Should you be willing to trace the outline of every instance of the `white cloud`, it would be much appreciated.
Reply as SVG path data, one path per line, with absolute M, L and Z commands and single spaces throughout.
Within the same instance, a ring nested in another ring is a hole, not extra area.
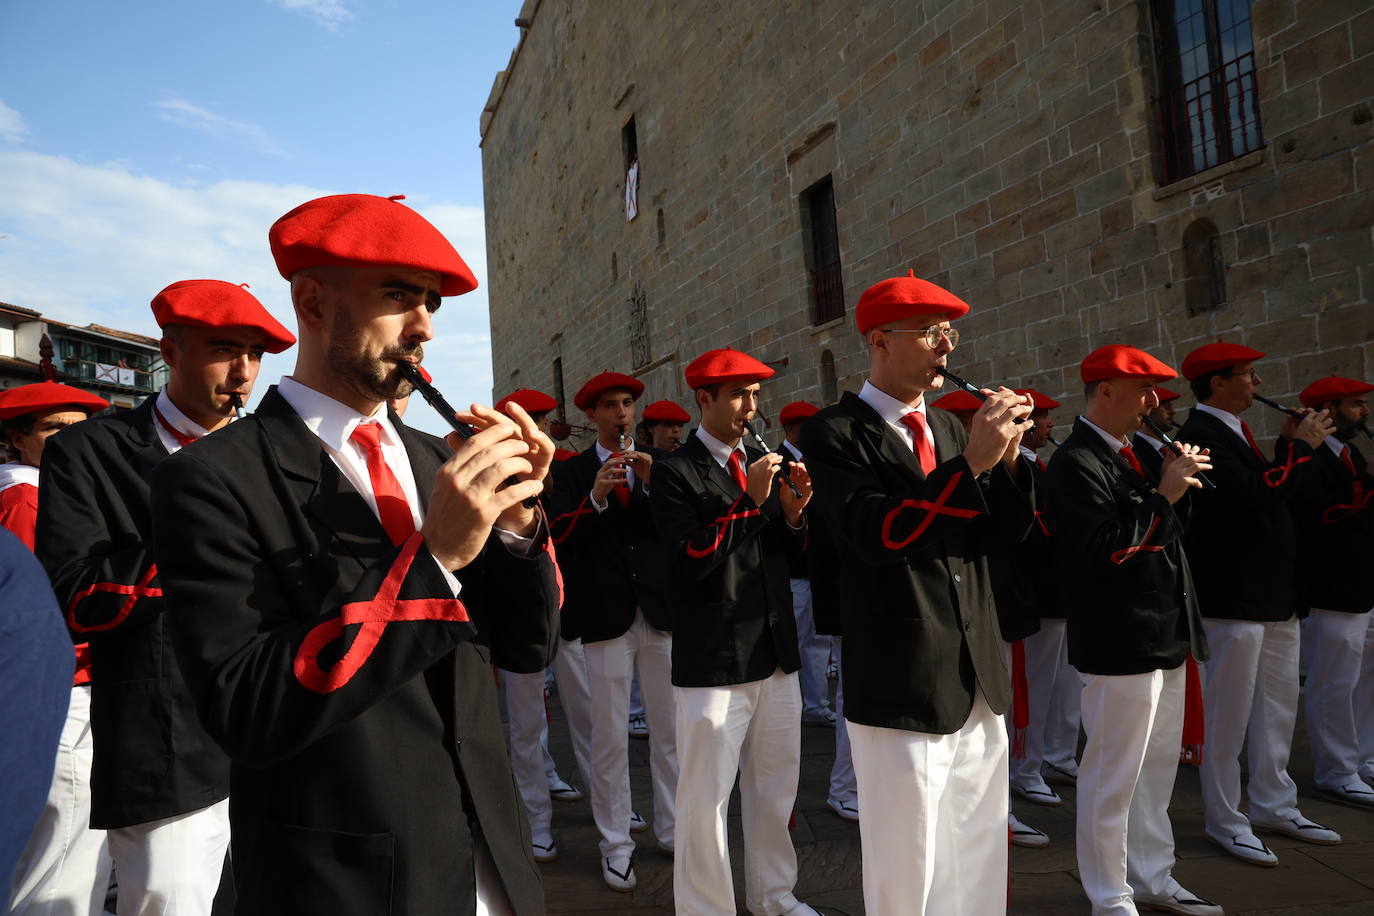
M 286 282 L 277 274 L 267 242 L 267 230 L 276 218 L 302 202 L 337 190 L 251 181 L 222 181 L 200 184 L 176 184 L 137 173 L 122 164 L 89 165 L 29 151 L 0 151 L 0 300 L 42 311 L 48 318 L 80 324 L 91 322 L 153 336 L 158 334 L 148 306 L 154 294 L 173 281 L 190 278 L 211 278 L 250 283 L 252 291 L 289 329 L 295 326 Z M 427 363 L 441 389 L 455 406 L 491 400 L 491 367 L 485 279 L 484 226 L 481 209 L 413 198 L 406 201 L 437 225 L 465 257 L 483 285 L 476 293 L 446 301 L 436 320 L 436 339 L 428 346 Z M 257 395 L 294 364 L 291 350 L 265 363 Z M 438 433 L 443 426 L 426 405 L 416 404 L 410 419 L 419 426 Z
M 154 103 L 154 107 L 159 110 L 158 117 L 166 121 L 193 129 L 211 136 L 241 142 L 263 154 L 279 157 L 286 157 L 287 153 L 263 128 L 250 123 L 238 121 L 216 114 L 185 99 L 173 98 Z
M 21 114 L 0 100 L 0 142 L 11 143 L 17 143 L 29 133 L 29 129 Z
M 320 25 L 332 31 L 337 30 L 341 24 L 353 18 L 354 13 L 343 0 L 274 0 L 277 5 L 288 11 L 300 13 L 313 19 Z

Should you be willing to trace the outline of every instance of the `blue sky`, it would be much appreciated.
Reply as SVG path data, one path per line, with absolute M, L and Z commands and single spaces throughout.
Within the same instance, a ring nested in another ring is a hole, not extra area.
M 146 0 L 117 4 L 84 0 L 12 0 L 0 4 L 0 299 L 67 321 L 95 322 L 156 336 L 147 303 L 160 288 L 178 279 L 201 276 L 246 283 L 280 320 L 294 328 L 285 282 L 274 272 L 265 232 L 276 216 L 316 195 L 340 192 L 399 194 L 442 228 L 484 283 L 485 261 L 478 120 L 494 79 L 516 43 L 519 0 Z M 481 290 L 445 304 L 427 365 L 454 404 L 491 399 L 487 299 Z M 292 365 L 290 352 L 265 364 L 258 394 Z

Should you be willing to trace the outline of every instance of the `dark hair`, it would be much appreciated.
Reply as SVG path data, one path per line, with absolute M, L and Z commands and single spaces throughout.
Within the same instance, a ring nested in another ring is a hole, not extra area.
M 695 396 L 698 391 L 706 391 L 714 402 L 719 396 L 723 381 L 697 387 L 694 391 L 694 400 L 700 408 L 700 404 Z
M 1232 367 L 1227 367 L 1206 373 L 1189 381 L 1190 388 L 1196 400 L 1199 404 L 1203 403 L 1212 396 L 1211 379 L 1216 378 L 1229 378 L 1232 372 Z
M 11 461 L 20 461 L 20 454 L 18 448 L 13 444 L 12 436 L 23 436 L 31 433 L 38 414 L 34 413 L 29 413 L 3 421 L 0 425 L 3 431 L 3 446 Z
M 1097 392 L 1102 380 L 1095 381 L 1086 383 L 1084 390 L 1084 394 L 1085 400 L 1091 400 Z

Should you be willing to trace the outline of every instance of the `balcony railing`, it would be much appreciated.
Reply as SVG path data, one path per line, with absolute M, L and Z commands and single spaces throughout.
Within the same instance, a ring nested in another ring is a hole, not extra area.
M 148 392 L 156 391 L 159 386 L 158 373 L 140 370 L 124 370 L 133 372 L 133 385 L 124 385 L 119 379 L 118 375 L 113 379 L 102 375 L 96 363 L 92 361 L 65 359 L 62 364 L 64 372 L 73 378 L 100 384 L 117 385 L 136 388 Z
M 1260 148 L 1264 145 L 1258 105 L 1258 95 L 1253 53 L 1247 53 L 1198 78 L 1169 91 L 1156 100 L 1159 122 L 1163 135 L 1166 183 L 1187 177 Z

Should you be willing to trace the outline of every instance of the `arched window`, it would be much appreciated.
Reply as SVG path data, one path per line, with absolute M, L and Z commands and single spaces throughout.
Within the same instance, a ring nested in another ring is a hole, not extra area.
M 820 362 L 820 369 L 822 393 L 822 398 L 827 405 L 835 403 L 839 398 L 837 377 L 833 352 L 827 349 L 822 352 Z
M 1227 297 L 1224 273 L 1225 267 L 1219 232 L 1214 223 L 1206 219 L 1200 219 L 1189 225 L 1183 234 L 1183 281 L 1186 304 L 1191 315 L 1218 310 L 1225 306 Z

